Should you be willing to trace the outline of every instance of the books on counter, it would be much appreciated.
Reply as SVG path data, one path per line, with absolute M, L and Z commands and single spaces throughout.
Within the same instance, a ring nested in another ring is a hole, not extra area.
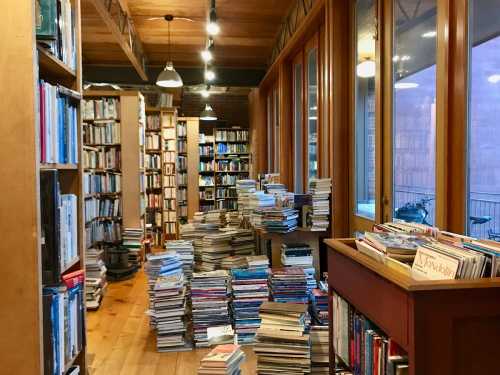
M 230 324 L 230 319 L 228 306 L 229 298 L 228 290 L 229 282 L 229 275 L 227 271 L 223 270 L 206 272 L 194 273 L 191 283 L 192 316 L 195 347 L 208 347 L 209 343 L 207 333 L 207 327 L 213 327 L 222 326 Z
M 185 316 L 187 312 L 186 303 L 186 289 L 182 267 L 182 263 L 176 252 L 172 251 L 168 251 L 155 254 L 150 253 L 147 257 L 146 271 L 148 276 L 148 280 L 150 301 L 150 308 L 148 312 L 151 326 L 157 333 L 157 350 L 160 352 L 186 350 L 191 348 L 186 338 L 186 321 Z
M 262 303 L 267 302 L 269 297 L 268 280 L 268 269 L 264 268 L 244 269 L 231 269 L 231 288 L 232 292 L 231 313 L 234 329 L 237 334 L 239 344 L 249 344 L 253 343 L 257 330 L 260 326 L 259 309 Z
M 309 217 L 306 219 L 311 231 L 326 231 L 329 226 L 330 203 L 331 187 L 331 178 L 323 178 L 321 179 L 311 179 L 309 183 L 309 192 L 311 195 L 312 205 Z
M 267 209 L 264 211 L 264 215 L 262 219 L 262 223 L 267 232 L 284 233 L 288 233 L 293 231 L 297 228 L 298 222 L 298 211 L 294 209 L 290 208 L 275 208 L 271 209 Z
M 198 371 L 198 375 L 237 375 L 241 374 L 240 366 L 245 359 L 245 355 L 239 345 L 229 344 L 218 345 L 207 354 L 201 361 Z
M 73 194 L 61 194 L 61 190 L 59 180 L 59 172 L 56 170 L 40 170 L 40 202 L 42 246 L 42 280 L 44 284 L 55 284 L 61 281 L 61 275 L 78 257 L 78 203 L 77 196 Z
M 307 277 L 303 269 L 298 267 L 286 267 L 282 268 L 273 268 L 271 269 L 269 282 L 270 286 L 272 300 L 276 302 L 306 304 L 309 302 L 308 288 L 307 283 Z
M 274 374 L 301 375 L 310 373 L 311 362 L 310 341 L 309 334 L 305 334 L 307 322 L 307 306 L 287 303 L 265 302 L 261 305 L 259 315 L 261 319 L 261 326 L 257 331 L 256 340 L 254 351 L 257 357 L 257 374 Z
M 40 80 L 39 85 L 39 115 L 40 119 L 39 123 L 40 131 L 40 159 L 41 163 L 78 164 L 78 135 L 77 128 L 78 124 L 77 115 L 77 106 L 72 98 L 65 93 L 70 90 Z

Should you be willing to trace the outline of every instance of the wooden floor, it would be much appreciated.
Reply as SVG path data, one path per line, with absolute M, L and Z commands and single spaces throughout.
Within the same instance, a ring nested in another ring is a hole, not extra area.
M 156 353 L 155 335 L 149 326 L 149 320 L 145 313 L 148 307 L 147 292 L 147 281 L 144 273 L 141 271 L 131 280 L 109 284 L 104 300 L 98 311 L 87 313 L 88 335 L 88 366 L 90 375 L 132 375 L 136 374 L 147 375 L 151 374 L 178 375 L 191 375 L 196 373 L 201 358 L 207 353 L 209 349 L 200 349 L 187 352 L 171 353 Z M 256 359 L 251 347 L 245 347 L 246 360 L 242 367 L 242 372 L 246 375 L 255 374 Z

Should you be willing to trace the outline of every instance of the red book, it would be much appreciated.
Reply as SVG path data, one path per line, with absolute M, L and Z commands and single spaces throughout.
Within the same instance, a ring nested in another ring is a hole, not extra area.
M 66 274 L 62 276 L 63 282 L 65 283 L 66 287 L 70 289 L 80 284 L 84 284 L 84 271 L 82 270 L 78 270 L 73 272 Z
M 373 375 L 383 375 L 379 373 L 380 349 L 381 338 L 377 336 L 377 337 L 374 338 L 373 345 L 373 364 L 372 371 Z

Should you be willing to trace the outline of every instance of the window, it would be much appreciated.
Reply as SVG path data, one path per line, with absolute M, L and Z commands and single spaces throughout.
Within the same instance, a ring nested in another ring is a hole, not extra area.
M 356 51 L 355 104 L 355 214 L 371 219 L 375 218 L 375 38 L 376 27 L 375 20 L 376 15 L 375 0 L 358 0 L 356 4 L 356 21 L 355 25 L 356 39 Z
M 301 193 L 304 191 L 303 186 L 303 125 L 302 96 L 303 85 L 302 78 L 302 63 L 296 63 L 293 68 L 294 70 L 294 95 L 293 101 L 294 111 L 294 191 L 297 193 Z M 302 54 L 298 57 L 301 58 Z
M 469 103 L 468 110 L 469 114 L 468 157 L 468 195 L 467 199 L 468 213 L 468 232 L 475 237 L 500 240 L 500 149 L 499 145 L 500 135 L 500 35 L 500 9 L 497 2 L 486 0 L 475 0 L 470 2 L 469 57 L 470 64 L 469 71 Z
M 318 85 L 317 74 L 318 52 L 317 48 L 313 48 L 308 52 L 307 59 L 307 137 L 308 135 L 307 142 L 308 178 L 318 178 Z
M 436 1 L 428 1 L 418 9 L 414 0 L 399 0 L 394 4 L 395 14 L 394 22 L 393 89 L 393 204 L 395 217 L 404 220 L 434 224 L 435 208 L 435 178 L 436 118 L 435 114 L 436 100 Z

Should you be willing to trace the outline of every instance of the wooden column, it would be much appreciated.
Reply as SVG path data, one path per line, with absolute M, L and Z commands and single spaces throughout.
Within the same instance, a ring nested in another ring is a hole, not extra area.
M 292 79 L 291 64 L 287 61 L 283 61 L 280 65 L 278 75 L 279 109 L 280 133 L 280 155 L 279 159 L 280 163 L 279 170 L 281 183 L 285 184 L 289 190 L 293 190 L 293 160 L 291 156 L 293 155 L 293 119 L 292 112 L 293 108 L 292 93 Z
M 258 88 L 253 88 L 249 94 L 249 127 L 250 149 L 251 156 L 250 171 L 250 178 L 256 179 L 258 174 L 266 172 L 267 168 L 267 141 L 268 143 L 267 136 L 266 99 L 264 91 Z

